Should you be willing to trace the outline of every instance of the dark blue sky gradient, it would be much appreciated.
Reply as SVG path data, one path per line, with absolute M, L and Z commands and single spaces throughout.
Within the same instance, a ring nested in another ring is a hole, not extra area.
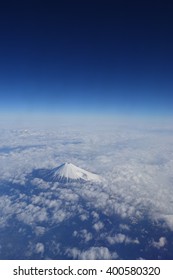
M 22 110 L 27 112 L 32 111 L 53 111 L 59 113 L 70 111 L 78 113 L 85 112 L 113 113 L 172 114 L 173 109 L 173 4 L 169 1 L 150 0 L 132 1 L 117 0 L 107 1 L 91 1 L 87 0 L 79 1 L 39 1 L 35 0 L 11 1 L 7 0 L 0 4 L 0 111 Z

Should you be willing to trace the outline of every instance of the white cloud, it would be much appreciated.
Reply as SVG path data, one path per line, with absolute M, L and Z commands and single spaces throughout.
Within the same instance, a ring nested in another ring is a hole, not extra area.
M 125 224 L 120 224 L 119 226 L 120 230 L 127 231 L 131 230 L 130 229 L 129 225 Z
M 130 243 L 135 244 L 139 244 L 139 240 L 136 238 L 137 239 L 133 239 L 129 237 L 124 234 L 119 233 L 117 234 L 113 235 L 115 236 L 110 236 L 106 237 L 107 241 L 112 245 L 117 243 L 121 243 L 130 244 Z
M 167 241 L 165 237 L 160 237 L 158 242 L 154 241 L 152 243 L 153 247 L 154 247 L 158 249 L 162 248 L 163 247 L 167 244 Z
M 73 236 L 76 237 L 80 238 L 80 239 L 84 240 L 85 243 L 88 242 L 93 239 L 93 237 L 92 233 L 87 231 L 86 229 L 83 229 L 79 231 L 79 232 L 75 230 L 73 233 Z
M 36 236 L 41 236 L 45 234 L 46 230 L 46 228 L 41 226 L 36 226 L 34 229 L 34 230 L 36 234 Z
M 95 221 L 99 220 L 99 215 L 96 211 L 92 211 L 92 213 L 91 213 Z
M 34 186 L 38 187 L 42 189 L 49 189 L 50 187 L 50 183 L 46 182 L 42 179 L 36 178 L 35 178 L 31 180 L 31 184 Z
M 156 220 L 160 220 L 160 219 L 164 221 L 166 224 L 166 226 L 167 224 L 172 231 L 173 231 L 173 214 L 165 214 L 163 215 L 157 215 L 155 216 Z
M 81 220 L 82 221 L 86 221 L 88 219 L 88 215 L 85 213 L 83 214 L 82 214 L 79 216 Z
M 93 225 L 93 228 L 97 231 L 99 231 L 104 228 L 104 224 L 100 221 L 96 223 Z
M 106 260 L 117 259 L 118 257 L 117 253 L 115 252 L 111 253 L 108 248 L 104 247 L 91 247 L 87 250 L 82 251 L 76 248 L 67 249 L 66 252 L 68 256 L 72 256 L 74 259 L 89 260 Z
M 42 243 L 37 243 L 35 247 L 35 251 L 38 255 L 39 254 L 43 255 L 44 253 L 44 244 Z
M 39 223 L 46 222 L 48 219 L 47 210 L 44 208 L 37 206 L 35 206 L 31 204 L 28 204 L 21 212 L 17 214 L 17 218 L 21 221 L 25 223 L 30 225 L 35 223 Z M 20 205 L 19 206 L 20 208 Z

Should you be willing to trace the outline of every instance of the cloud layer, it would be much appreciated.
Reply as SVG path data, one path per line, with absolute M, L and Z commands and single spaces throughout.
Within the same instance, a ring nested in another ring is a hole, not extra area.
M 159 258 L 158 250 L 164 250 L 162 258 L 173 257 L 168 251 L 173 245 L 168 235 L 173 229 L 173 178 L 172 174 L 173 166 L 173 128 L 162 127 L 158 125 L 122 125 L 114 124 L 105 126 L 101 125 L 89 125 L 85 127 L 77 126 L 59 126 L 53 129 L 20 128 L 12 129 L 1 129 L 0 138 L 0 227 L 1 239 L 0 258 L 19 258 L 19 253 L 22 258 L 63 258 L 94 259 L 129 258 L 126 253 L 126 249 L 136 248 L 132 258 L 148 257 Z M 103 177 L 102 184 L 85 183 L 65 184 L 46 182 L 42 179 L 31 177 L 32 171 L 41 168 L 54 168 L 67 160 L 89 171 L 97 173 Z M 18 241 L 23 237 L 26 250 L 23 253 Z M 5 253 L 8 246 L 12 246 L 11 255 Z M 11 242 L 11 236 L 16 238 L 16 247 Z M 17 232 L 15 236 L 13 230 Z

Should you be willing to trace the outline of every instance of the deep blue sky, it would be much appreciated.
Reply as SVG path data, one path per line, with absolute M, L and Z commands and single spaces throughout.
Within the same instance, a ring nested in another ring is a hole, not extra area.
M 146 0 L 128 1 L 121 0 L 93 1 L 86 0 L 40 1 L 34 0 L 8 1 L 0 4 L 0 110 L 5 112 L 19 110 L 26 112 L 36 111 L 42 111 L 62 113 L 71 112 L 82 113 L 80 112 L 118 113 L 171 114 L 173 110 L 173 8 L 172 1 Z

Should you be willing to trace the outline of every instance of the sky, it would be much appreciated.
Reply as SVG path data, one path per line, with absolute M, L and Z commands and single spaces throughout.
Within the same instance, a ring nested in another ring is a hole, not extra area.
M 172 12 L 173 8 L 171 1 L 148 0 L 134 1 L 119 0 L 113 1 L 92 1 L 88 0 L 80 1 L 52 1 L 26 0 L 24 1 L 1 1 L 0 8 L 0 111 L 4 113 L 22 112 L 29 114 L 33 113 L 78 114 L 99 114 L 103 115 L 116 114 L 158 115 L 163 116 L 172 115 L 173 110 L 173 84 L 172 80 L 173 66 L 173 38 L 172 34 L 173 22 Z

